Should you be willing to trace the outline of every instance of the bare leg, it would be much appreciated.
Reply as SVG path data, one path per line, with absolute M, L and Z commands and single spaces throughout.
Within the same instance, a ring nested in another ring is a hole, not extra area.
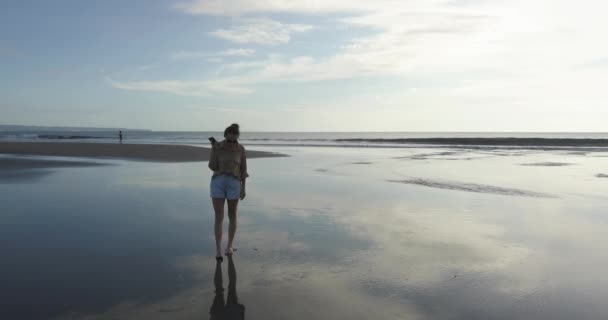
M 222 257 L 221 251 L 222 231 L 224 215 L 224 207 L 225 199 L 221 198 L 213 198 L 212 200 L 215 213 L 215 223 L 214 227 L 216 243 L 216 257 Z
M 229 227 L 229 236 L 227 249 L 227 253 L 231 254 L 232 252 L 233 247 L 233 243 L 237 227 L 237 214 L 238 200 L 228 200 L 228 205 Z

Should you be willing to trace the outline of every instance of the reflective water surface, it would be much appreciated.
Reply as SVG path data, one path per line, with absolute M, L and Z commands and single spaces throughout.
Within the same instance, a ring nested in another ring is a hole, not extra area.
M 110 166 L 86 166 L 22 169 L 0 175 L 0 251 L 4 254 L 0 270 L 0 319 L 471 319 L 607 319 L 608 277 L 603 276 L 608 260 L 608 180 L 600 176 L 608 173 L 606 154 L 550 151 L 481 151 L 422 149 L 259 148 L 289 154 L 291 158 L 251 159 L 248 198 L 240 204 L 235 256 L 216 264 L 212 231 L 213 215 L 208 195 L 209 173 L 205 163 L 167 164 L 109 161 Z

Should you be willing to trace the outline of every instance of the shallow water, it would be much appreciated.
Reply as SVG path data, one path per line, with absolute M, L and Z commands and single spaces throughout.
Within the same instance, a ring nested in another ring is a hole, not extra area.
M 247 319 L 602 319 L 608 317 L 608 279 L 602 275 L 608 258 L 605 242 L 608 238 L 608 180 L 600 178 L 608 163 L 604 154 L 514 150 L 484 151 L 421 149 L 374 149 L 255 147 L 292 155 L 288 158 L 251 159 L 248 198 L 240 205 L 235 262 L 235 291 Z M 117 165 L 45 169 L 35 178 L 13 179 L 0 179 L 0 252 L 6 254 L 0 267 L 0 319 L 209 319 L 215 295 L 216 264 L 213 256 L 212 211 L 207 194 L 210 174 L 203 163 L 167 164 L 103 161 Z M 228 262 L 222 263 L 224 294 L 228 294 Z M 570 163 L 564 167 L 525 164 Z M 387 180 L 425 182 L 412 184 L 394 183 Z M 528 196 L 513 189 L 550 197 Z

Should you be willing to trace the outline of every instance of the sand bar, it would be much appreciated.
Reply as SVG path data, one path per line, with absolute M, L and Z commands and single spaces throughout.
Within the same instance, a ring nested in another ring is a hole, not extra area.
M 210 152 L 209 148 L 179 145 L 137 144 L 115 144 L 93 143 L 66 143 L 46 142 L 42 143 L 36 142 L 0 142 L 0 154 L 53 156 L 95 158 L 109 158 L 144 161 L 167 162 L 191 162 L 204 161 L 208 160 Z M 247 158 L 254 158 L 277 157 L 286 156 L 281 154 L 268 152 L 247 150 Z

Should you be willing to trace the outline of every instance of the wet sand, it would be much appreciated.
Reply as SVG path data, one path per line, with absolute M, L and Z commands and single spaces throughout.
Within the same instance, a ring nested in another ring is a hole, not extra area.
M 90 161 L 69 160 L 45 159 L 37 157 L 21 156 L 2 156 L 0 159 L 0 184 L 20 182 L 34 182 L 52 173 L 50 169 L 69 168 L 82 168 L 100 166 L 107 166 L 113 164 Z
M 0 172 L 24 169 L 37 169 L 54 168 L 77 167 L 89 167 L 94 166 L 109 165 L 107 164 L 94 162 L 80 161 L 70 161 L 54 160 L 30 158 L 10 157 L 5 158 L 0 158 Z
M 209 148 L 180 145 L 134 144 L 113 144 L 91 143 L 54 143 L 0 142 L 0 154 L 25 155 L 53 156 L 72 157 L 103 158 L 110 158 L 130 160 L 161 162 L 191 162 L 204 161 L 208 160 L 210 152 Z M 268 152 L 255 151 L 247 150 L 247 158 L 279 157 L 284 155 Z
M 583 155 L 541 151 L 475 151 L 450 154 L 450 150 L 418 149 L 411 150 L 326 148 L 255 148 L 292 155 L 284 158 L 255 159 L 248 164 L 252 176 L 247 197 L 239 206 L 235 256 L 218 264 L 214 257 L 214 213 L 208 194 L 211 171 L 200 163 L 174 163 L 110 161 L 114 165 L 44 169 L 38 162 L 35 168 L 13 171 L 52 172 L 41 177 L 0 184 L 0 251 L 8 254 L 0 267 L 2 306 L 0 319 L 230 319 L 299 320 L 322 319 L 510 320 L 519 319 L 552 320 L 605 319 L 608 314 L 608 278 L 603 276 L 608 260 L 607 239 L 608 183 L 594 176 L 605 173 L 606 159 L 596 154 Z M 521 163 L 576 163 L 572 166 L 525 166 Z M 228 221 L 224 221 L 224 246 Z

